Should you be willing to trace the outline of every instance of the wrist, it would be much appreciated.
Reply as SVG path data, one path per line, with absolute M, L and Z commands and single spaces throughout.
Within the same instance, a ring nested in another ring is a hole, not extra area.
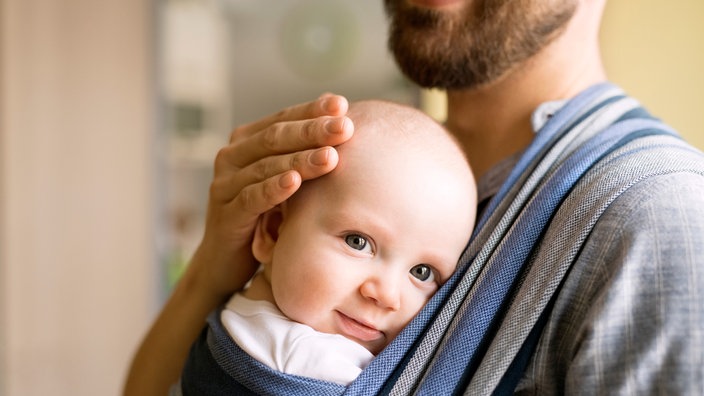
M 230 293 L 220 289 L 216 281 L 217 276 L 210 267 L 215 260 L 203 251 L 200 246 L 194 254 L 182 275 L 174 290 L 174 295 L 178 294 L 186 298 L 199 305 L 212 309 L 219 305 Z
M 253 258 L 249 246 L 240 252 L 233 250 L 226 250 L 221 246 L 213 248 L 204 240 L 194 254 L 177 287 L 189 295 L 195 296 L 204 303 L 211 304 L 213 308 L 229 299 L 234 292 L 242 290 L 252 277 L 259 265 Z

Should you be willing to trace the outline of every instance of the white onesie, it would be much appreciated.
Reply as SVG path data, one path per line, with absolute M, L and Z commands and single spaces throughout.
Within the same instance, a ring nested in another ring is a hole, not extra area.
M 308 326 L 291 320 L 282 314 L 276 306 L 267 301 L 259 301 L 251 300 L 239 294 L 235 294 L 228 302 L 221 315 L 221 321 L 238 346 L 254 358 L 272 368 L 285 373 L 319 379 L 346 385 L 352 382 L 375 356 L 359 344 L 340 335 L 321 333 Z

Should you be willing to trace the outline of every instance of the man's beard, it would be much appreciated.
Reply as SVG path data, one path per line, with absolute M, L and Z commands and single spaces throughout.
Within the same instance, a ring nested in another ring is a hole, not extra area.
M 391 20 L 389 39 L 389 47 L 403 73 L 422 87 L 450 89 L 472 89 L 490 84 L 518 65 L 538 52 L 560 33 L 575 12 L 577 5 L 576 0 L 476 0 L 468 9 L 456 12 L 446 12 L 418 8 L 408 5 L 405 0 L 385 0 L 385 8 Z

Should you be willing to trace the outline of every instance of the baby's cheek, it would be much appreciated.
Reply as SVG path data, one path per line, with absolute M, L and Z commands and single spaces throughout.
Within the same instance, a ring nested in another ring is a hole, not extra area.
M 414 318 L 422 309 L 428 302 L 432 296 L 424 293 L 419 292 L 407 300 L 407 304 L 404 308 L 404 317 L 405 321 L 404 326 Z
M 424 307 L 428 300 L 425 296 L 416 296 L 416 297 L 408 301 L 403 309 L 401 314 L 396 322 L 399 323 L 398 329 L 399 333 L 418 313 Z
M 317 330 L 322 331 L 318 328 L 319 317 L 323 309 L 321 305 L 326 297 L 316 295 L 310 292 L 311 288 L 303 287 L 296 290 L 282 290 L 280 294 L 284 296 L 279 304 L 279 309 L 289 318 L 295 321 L 311 326 Z

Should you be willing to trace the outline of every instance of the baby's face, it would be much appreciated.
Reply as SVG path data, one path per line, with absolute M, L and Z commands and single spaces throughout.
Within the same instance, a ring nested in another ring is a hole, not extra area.
M 394 155 L 367 159 L 370 167 L 347 173 L 344 169 L 310 188 L 302 190 L 284 209 L 284 220 L 280 228 L 271 266 L 271 282 L 275 300 L 282 312 L 290 318 L 326 333 L 340 334 L 359 343 L 375 354 L 379 353 L 419 311 L 436 291 L 453 273 L 458 259 L 466 244 L 473 225 L 473 211 L 469 209 L 474 202 L 467 180 L 458 180 L 458 176 L 422 163 L 408 163 Z

